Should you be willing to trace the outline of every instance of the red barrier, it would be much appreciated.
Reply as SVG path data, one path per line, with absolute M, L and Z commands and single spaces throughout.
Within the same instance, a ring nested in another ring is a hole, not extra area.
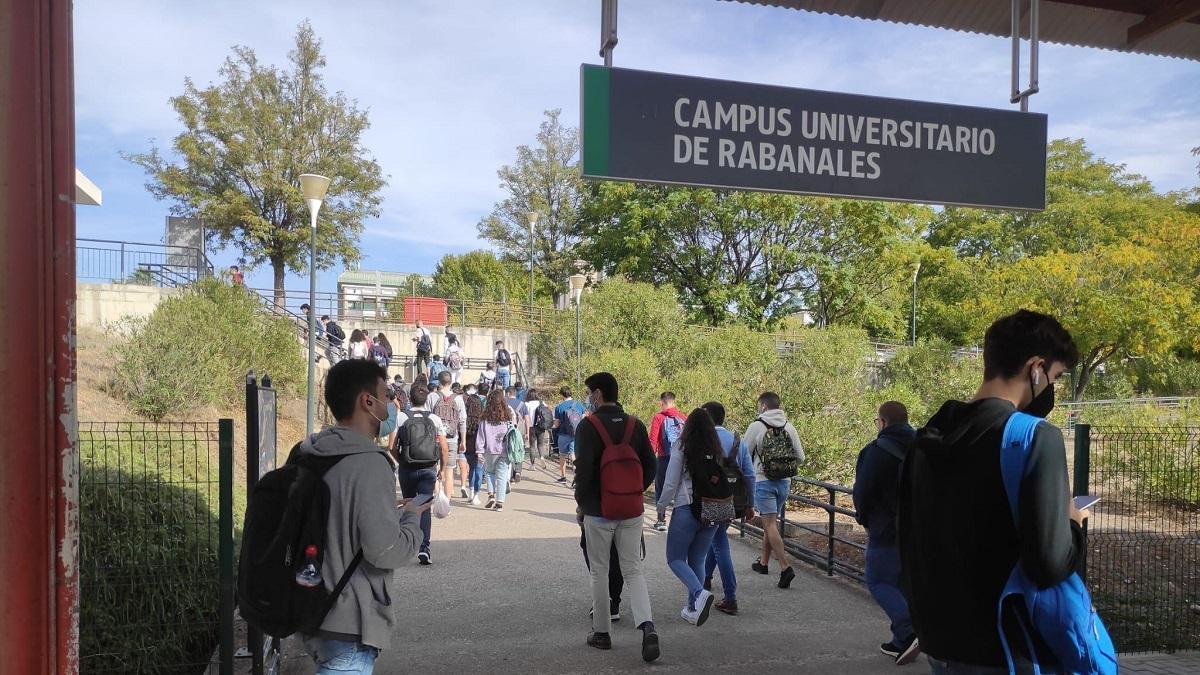
M 426 325 L 443 326 L 447 324 L 448 312 L 447 302 L 443 299 L 426 297 L 405 297 L 404 302 L 404 323 L 413 324 L 419 319 Z

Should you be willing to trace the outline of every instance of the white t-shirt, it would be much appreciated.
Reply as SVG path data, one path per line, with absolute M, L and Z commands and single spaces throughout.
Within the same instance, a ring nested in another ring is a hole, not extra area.
M 430 337 L 430 344 L 432 349 L 432 344 L 431 335 L 429 331 L 425 327 L 421 327 L 416 329 L 413 336 L 416 340 L 416 344 L 419 345 L 421 340 L 422 336 Z
M 445 425 L 441 418 L 428 409 L 428 400 L 425 405 L 418 407 L 413 407 L 410 411 L 416 411 L 429 412 L 429 419 L 434 423 L 435 427 L 438 431 L 438 435 L 444 438 L 447 436 Z

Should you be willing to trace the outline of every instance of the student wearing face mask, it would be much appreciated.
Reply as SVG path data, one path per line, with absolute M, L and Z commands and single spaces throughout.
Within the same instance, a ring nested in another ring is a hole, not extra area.
M 1018 603 L 1006 602 L 1001 612 L 1000 595 L 1016 565 L 1041 589 L 1060 583 L 1077 570 L 1086 550 L 1082 526 L 1088 512 L 1075 509 L 1070 496 L 1063 436 L 1058 428 L 1042 421 L 1035 427 L 1016 496 L 1019 517 L 1014 518 L 1001 469 L 1007 449 L 1001 446 L 1006 425 L 1017 410 L 1043 419 L 1054 406 L 1054 384 L 1080 357 L 1073 339 L 1056 319 L 1024 309 L 994 322 L 984 338 L 984 380 L 972 401 L 947 401 L 919 432 L 902 465 L 898 501 L 898 538 L 903 586 L 908 588 L 908 606 L 921 649 L 928 657 L 933 673 L 1031 673 L 1034 655 L 1044 672 L 1063 672 L 1039 632 L 1029 630 L 1033 655 L 1022 638 L 1008 639 L 1014 657 L 1011 669 L 1001 641 L 999 623 L 1007 636 L 1023 636 L 1028 622 L 1019 624 Z
M 429 503 L 412 502 L 398 510 L 389 458 L 375 443 L 390 416 L 387 403 L 387 372 L 372 360 L 345 360 L 333 366 L 326 377 L 324 398 L 337 424 L 303 441 L 295 452 L 326 457 L 343 456 L 323 477 L 330 496 L 325 548 L 320 570 L 325 590 L 331 592 L 343 575 L 348 581 L 317 629 L 302 635 L 304 647 L 315 663 L 319 673 L 333 665 L 369 673 L 380 650 L 389 648 L 396 628 L 391 600 L 394 569 L 409 562 L 422 540 L 419 517 L 429 509 Z

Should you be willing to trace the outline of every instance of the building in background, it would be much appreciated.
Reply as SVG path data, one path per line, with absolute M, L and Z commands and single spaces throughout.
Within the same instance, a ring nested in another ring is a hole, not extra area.
M 372 270 L 355 270 L 342 272 L 339 276 L 337 285 L 338 309 L 337 315 L 344 319 L 387 319 L 387 301 L 398 296 L 409 296 L 421 294 L 423 286 L 432 284 L 432 276 L 413 273 Z

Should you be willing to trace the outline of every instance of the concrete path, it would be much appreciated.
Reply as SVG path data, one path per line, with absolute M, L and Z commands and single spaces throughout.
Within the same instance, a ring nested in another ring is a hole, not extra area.
M 525 480 L 515 486 L 502 513 L 488 512 L 456 501 L 450 518 L 434 521 L 431 567 L 410 566 L 397 571 L 395 585 L 399 622 L 393 648 L 379 657 L 377 673 L 428 671 L 453 672 L 590 673 L 641 670 L 640 638 L 626 609 L 613 631 L 614 649 L 604 653 L 584 645 L 589 629 L 590 591 L 580 549 L 572 492 L 546 472 L 526 471 Z M 665 673 L 764 668 L 779 672 L 844 673 L 897 673 L 897 667 L 877 649 L 888 637 L 886 618 L 860 585 L 826 577 L 809 566 L 796 564 L 798 575 L 790 590 L 776 588 L 777 575 L 765 577 L 750 572 L 755 547 L 735 542 L 733 549 L 739 580 L 740 616 L 730 617 L 717 612 L 699 629 L 679 618 L 685 592 L 665 563 L 665 535 L 646 527 L 646 568 L 656 625 L 662 640 L 662 658 L 651 667 Z M 923 664 L 903 669 L 909 672 L 925 672 Z

